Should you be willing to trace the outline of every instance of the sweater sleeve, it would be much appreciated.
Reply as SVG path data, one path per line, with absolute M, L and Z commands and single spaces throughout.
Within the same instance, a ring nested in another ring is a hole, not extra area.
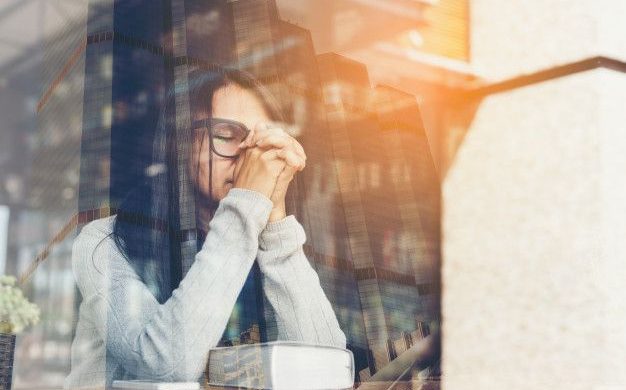
M 202 248 L 197 254 L 194 263 L 179 286 L 165 303 L 159 304 L 150 291 L 119 252 L 111 239 L 97 240 L 92 232 L 83 230 L 73 246 L 73 266 L 78 285 L 83 296 L 83 304 L 88 307 L 97 331 L 104 341 L 107 351 L 126 371 L 134 374 L 137 378 L 172 381 L 195 381 L 202 377 L 209 350 L 219 342 L 239 293 L 255 259 L 258 248 L 258 236 L 266 224 L 272 207 L 271 201 L 260 193 L 242 189 L 231 189 L 227 196 L 222 200 L 210 224 L 210 229 Z
M 305 232 L 293 215 L 280 221 L 269 223 L 259 237 L 259 246 L 258 262 L 263 275 L 263 285 L 265 293 L 275 312 L 279 339 L 305 342 L 323 345 L 330 345 L 346 348 L 346 337 L 339 325 L 333 309 L 322 288 L 317 273 L 311 266 L 303 251 L 302 246 L 306 239 Z

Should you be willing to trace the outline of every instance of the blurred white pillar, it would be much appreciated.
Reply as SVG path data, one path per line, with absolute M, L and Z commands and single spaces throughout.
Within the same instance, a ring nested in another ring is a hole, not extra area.
M 482 101 L 444 182 L 443 261 L 443 385 L 444 389 L 626 389 L 626 177 L 626 73 L 605 69 L 596 69 L 493 95 Z M 624 28 L 611 23 L 616 14 L 626 15 L 626 1 L 514 1 L 476 0 L 472 2 L 473 60 L 487 77 L 496 79 L 547 68 L 599 55 L 626 56 Z
M 9 222 L 10 210 L 8 206 L 0 205 L 0 275 L 4 275 L 6 268 L 6 261 L 8 241 L 8 226 Z
M 490 79 L 501 79 L 515 76 L 585 59 L 590 57 L 602 55 L 626 61 L 626 33 L 623 26 L 626 13 L 626 0 L 470 0 L 470 12 L 471 66 L 480 74 Z

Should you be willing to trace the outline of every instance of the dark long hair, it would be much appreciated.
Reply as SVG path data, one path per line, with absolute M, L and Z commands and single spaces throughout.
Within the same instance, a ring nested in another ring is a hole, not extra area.
M 177 124 L 181 119 L 181 110 L 189 107 L 187 121 L 200 110 L 211 113 L 213 96 L 220 89 L 233 84 L 253 93 L 263 105 L 270 120 L 285 122 L 285 117 L 271 93 L 250 75 L 244 72 L 235 70 L 200 70 L 189 72 L 185 88 L 179 84 L 169 91 L 164 101 L 154 137 L 152 162 L 148 169 L 148 177 L 128 194 L 118 209 L 112 236 L 118 249 L 160 303 L 165 302 L 184 277 L 181 266 L 181 253 L 193 251 L 191 259 L 202 246 L 205 234 L 198 234 L 198 229 L 181 229 L 181 213 L 195 218 L 195 203 L 199 195 L 193 191 L 192 204 L 186 202 L 180 205 L 181 193 L 194 186 L 181 163 L 191 157 L 193 137 L 189 126 Z M 191 226 L 196 227 L 194 219 Z

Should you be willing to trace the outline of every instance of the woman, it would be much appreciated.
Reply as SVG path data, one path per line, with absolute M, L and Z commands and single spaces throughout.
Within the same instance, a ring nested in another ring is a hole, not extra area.
M 127 196 L 116 216 L 94 221 L 83 228 L 73 246 L 73 271 L 83 299 L 72 349 L 71 372 L 65 383 L 66 388 L 110 385 L 115 379 L 146 379 L 166 381 L 197 381 L 202 379 L 209 349 L 217 345 L 223 333 L 237 297 L 256 259 L 262 278 L 264 291 L 275 312 L 279 339 L 292 340 L 345 347 L 345 336 L 339 326 L 332 308 L 320 286 L 318 277 L 303 253 L 304 231 L 293 216 L 286 217 L 285 198 L 288 186 L 296 172 L 304 168 L 305 153 L 298 142 L 272 123 L 282 117 L 267 92 L 249 77 L 239 72 L 195 73 L 189 77 L 191 124 L 189 131 L 174 134 L 174 120 L 168 111 L 175 106 L 170 98 L 163 110 L 154 143 L 154 163 L 150 169 L 152 178 Z M 181 194 L 190 190 L 179 183 L 187 175 L 195 196 L 196 231 L 185 230 L 180 213 Z M 197 252 L 188 270 L 178 261 L 172 261 L 172 253 L 180 253 L 190 248 Z

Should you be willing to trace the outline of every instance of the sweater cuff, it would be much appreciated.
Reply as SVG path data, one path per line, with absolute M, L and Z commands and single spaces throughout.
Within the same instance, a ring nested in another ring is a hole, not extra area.
M 232 188 L 220 203 L 220 208 L 226 209 L 231 207 L 237 209 L 256 230 L 257 234 L 266 226 L 271 211 L 273 207 L 272 201 L 264 195 L 256 191 L 240 188 Z
M 291 215 L 281 220 L 269 223 L 261 233 L 259 239 L 259 246 L 262 251 L 272 251 L 276 255 L 286 255 L 294 252 L 306 242 L 306 235 L 303 228 L 294 216 Z

